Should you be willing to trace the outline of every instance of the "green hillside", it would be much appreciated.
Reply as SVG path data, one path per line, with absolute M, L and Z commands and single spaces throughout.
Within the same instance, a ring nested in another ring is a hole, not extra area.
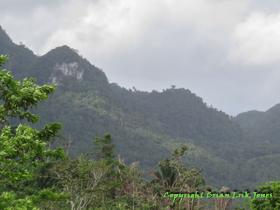
M 234 121 L 240 125 L 243 129 L 252 135 L 255 140 L 256 138 L 258 142 L 268 142 L 272 144 L 272 145 L 276 145 L 280 144 L 280 133 L 279 129 L 280 123 L 280 104 L 275 105 L 275 106 L 264 112 L 254 111 L 250 111 L 243 113 L 240 114 L 233 118 L 233 122 Z

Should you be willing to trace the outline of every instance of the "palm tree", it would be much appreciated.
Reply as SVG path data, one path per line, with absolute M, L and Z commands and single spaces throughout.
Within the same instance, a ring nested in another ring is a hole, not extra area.
M 155 180 L 152 181 L 152 183 L 158 183 L 166 188 L 173 188 L 176 184 L 178 180 L 179 174 L 179 172 L 176 167 L 175 167 L 170 164 L 170 160 L 167 158 L 166 158 L 158 164 L 159 169 L 160 167 L 160 172 L 156 170 L 153 170 L 147 175 L 155 177 Z
M 196 191 L 200 190 L 200 191 L 205 189 L 199 188 L 197 188 L 201 185 L 206 186 L 206 184 L 204 178 L 200 177 L 196 177 L 191 179 L 190 179 L 186 181 L 186 185 L 191 188 L 195 190 Z
M 188 179 L 184 182 L 186 183 L 185 186 L 186 187 L 188 192 L 193 192 L 194 194 L 197 190 L 199 194 L 204 191 L 208 188 L 206 185 L 204 178 L 203 178 L 199 175 L 190 179 Z M 192 203 L 189 199 L 186 204 L 189 210 L 190 209 L 195 209 L 195 203 L 198 209 L 200 206 L 200 204 L 201 198 L 197 198 L 197 203 L 196 201 L 196 197 Z M 202 185 L 204 187 L 199 187 Z
M 179 164 L 180 160 L 180 159 L 188 148 L 186 145 L 182 146 L 180 152 L 177 148 L 173 150 L 172 156 L 173 156 L 171 161 L 167 158 L 166 157 L 163 161 L 159 162 L 158 167 L 160 168 L 160 172 L 156 170 L 152 170 L 149 174 L 149 176 L 154 176 L 155 178 L 156 179 L 151 182 L 154 183 L 158 183 L 166 188 L 171 188 L 175 187 L 177 183 L 180 178 L 180 174 L 185 171 L 187 170 L 185 166 Z
M 201 192 L 207 190 L 208 186 L 206 186 L 205 180 L 201 176 L 202 169 L 196 171 L 193 166 L 189 171 L 185 166 L 180 164 L 180 160 L 184 153 L 188 148 L 187 146 L 183 146 L 180 151 L 177 149 L 175 149 L 172 155 L 173 156 L 171 162 L 167 157 L 157 165 L 161 171 L 153 170 L 148 174 L 156 178 L 150 183 L 158 183 L 166 189 L 164 190 L 171 189 L 174 191 L 179 191 L 183 193 L 183 191 L 191 192 L 195 192 L 197 191 Z M 198 202 L 193 202 L 189 199 L 187 199 L 186 202 L 187 209 L 191 210 L 196 208 L 200 208 L 200 199 L 198 199 Z M 202 185 L 204 187 L 199 187 Z

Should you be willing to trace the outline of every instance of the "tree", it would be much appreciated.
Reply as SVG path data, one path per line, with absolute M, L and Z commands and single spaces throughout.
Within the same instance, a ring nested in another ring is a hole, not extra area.
M 152 182 L 157 182 L 167 188 L 172 188 L 175 186 L 178 176 L 178 172 L 174 167 L 170 166 L 170 160 L 167 158 L 164 159 L 164 160 L 159 163 L 158 167 L 160 168 L 160 172 L 156 170 L 151 171 L 149 174 L 149 176 L 154 176 L 156 179 Z
M 196 171 L 192 165 L 191 170 L 188 170 L 185 166 L 180 164 L 181 157 L 183 156 L 188 147 L 184 144 L 179 151 L 177 148 L 173 151 L 171 162 L 167 157 L 157 165 L 159 166 L 161 173 L 155 169 L 149 173 L 150 176 L 154 176 L 156 179 L 151 182 L 153 183 L 157 183 L 163 186 L 164 190 L 171 190 L 177 192 L 182 192 L 194 193 L 197 191 L 202 192 L 210 189 L 206 184 L 204 180 L 201 176 L 202 169 Z M 199 208 L 201 207 L 199 198 L 197 203 L 195 198 L 193 202 L 188 198 L 184 198 L 184 202 L 180 203 L 179 200 L 181 199 L 177 199 L 175 203 L 173 202 L 168 205 L 172 208 L 179 208 L 179 205 L 185 205 L 189 209 Z M 201 189 L 200 185 L 204 185 Z
M 186 170 L 184 167 L 185 166 L 180 165 L 179 163 L 181 156 L 183 156 L 185 152 L 188 148 L 187 146 L 183 146 L 181 149 L 180 153 L 178 150 L 179 149 L 175 149 L 172 155 L 173 157 L 171 163 L 170 160 L 171 159 L 165 158 L 163 161 L 159 162 L 158 167 L 160 168 L 161 174 L 159 171 L 155 170 L 151 171 L 149 174 L 149 176 L 153 176 L 157 179 L 153 180 L 153 182 L 157 182 L 162 185 L 163 185 L 167 188 L 173 188 L 177 183 L 180 173 Z
M 9 125 L 9 121 L 6 117 L 14 118 L 18 116 L 21 121 L 26 118 L 28 122 L 35 123 L 39 121 L 40 117 L 30 113 L 28 109 L 34 107 L 32 106 L 38 107 L 38 103 L 48 99 L 48 95 L 51 93 L 53 94 L 56 89 L 56 85 L 48 85 L 40 86 L 33 84 L 35 80 L 34 78 L 24 79 L 21 86 L 20 81 L 14 81 L 10 71 L 6 73 L 6 69 L 0 72 L 0 100 L 4 100 L 4 105 L 0 106 L 0 120 L 3 126 L 0 138 L 0 173 L 12 181 L 17 182 L 23 180 L 27 180 L 32 177 L 26 166 L 38 167 L 43 164 L 38 160 L 42 160 L 46 157 L 52 157 L 56 159 L 65 158 L 66 156 L 61 147 L 55 150 L 44 150 L 46 143 L 60 131 L 62 126 L 59 122 L 55 122 L 47 125 L 39 131 L 28 126 L 20 124 L 16 129 L 16 133 L 11 132 L 11 128 Z M 54 200 L 63 199 L 69 196 L 62 194 L 53 193 L 50 189 L 45 189 L 40 192 L 38 196 L 28 196 L 24 199 L 20 199 L 14 200 L 13 192 L 4 192 L 0 197 L 0 205 L 1 209 L 12 209 L 16 208 L 25 209 L 37 209 L 34 204 L 39 203 L 43 200 Z M 4 64 L 8 58 L 8 56 L 0 55 L 0 67 Z
M 258 186 L 259 190 L 258 194 L 259 194 L 260 197 L 260 194 L 269 195 L 271 194 L 272 196 L 273 197 L 267 196 L 263 199 L 257 198 L 251 200 L 251 208 L 254 210 L 273 210 L 280 209 L 280 183 L 278 182 L 271 182 L 269 183 L 273 185 L 271 187 L 268 182 L 266 185 L 262 186 Z
M 99 195 L 101 196 L 100 202 L 102 202 L 102 206 L 106 205 L 105 204 L 105 199 L 107 204 L 107 206 L 110 202 L 112 206 L 116 199 L 117 189 L 122 185 L 118 180 L 118 176 L 119 178 L 120 174 L 119 170 L 115 170 L 116 165 L 118 169 L 123 170 L 125 169 L 125 166 L 121 164 L 118 160 L 114 160 L 114 159 L 117 155 L 114 154 L 114 149 L 116 145 L 114 144 L 110 134 L 105 134 L 103 139 L 101 138 L 96 137 L 92 142 L 94 145 L 93 152 L 89 152 L 88 154 L 97 155 L 95 156 L 98 162 L 99 161 L 103 161 L 108 168 L 108 169 L 105 175 L 100 182 L 98 188 Z
M 107 162 L 103 159 L 97 162 L 98 161 L 90 160 L 87 156 L 82 155 L 76 159 L 74 158 L 70 158 L 66 159 L 55 166 L 52 170 L 57 174 L 60 184 L 64 187 L 64 191 L 70 194 L 70 196 L 66 201 L 71 204 L 71 210 L 80 210 L 84 209 L 93 201 L 96 196 L 98 192 L 95 191 L 95 187 L 99 182 L 104 174 L 106 173 L 110 166 L 105 165 Z

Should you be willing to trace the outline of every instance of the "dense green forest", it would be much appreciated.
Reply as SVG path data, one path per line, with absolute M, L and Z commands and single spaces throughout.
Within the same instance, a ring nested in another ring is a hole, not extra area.
M 266 142 L 267 146 L 271 146 L 275 147 L 275 146 L 279 145 L 280 131 L 279 133 L 280 117 L 280 104 L 278 104 L 264 112 L 258 111 L 250 111 L 243 113 L 240 114 L 233 118 L 233 121 L 239 124 L 244 130 L 245 131 L 251 135 L 255 141 L 259 143 Z
M 11 71 L 14 79 L 21 81 L 25 78 L 36 78 L 35 84 L 42 86 L 46 84 L 58 84 L 54 95 L 49 95 L 49 99 L 39 105 L 37 109 L 29 108 L 30 112 L 40 117 L 40 122 L 33 124 L 24 119 L 8 118 L 15 131 L 19 123 L 29 125 L 36 129 L 40 130 L 47 124 L 58 122 L 62 124 L 61 137 L 55 137 L 48 143 L 48 147 L 52 150 L 64 145 L 70 158 L 67 163 L 68 167 L 80 161 L 89 161 L 81 155 L 89 152 L 92 145 L 92 140 L 110 132 L 110 137 L 105 136 L 103 140 L 112 138 L 115 145 L 115 154 L 119 154 L 120 158 L 115 167 L 124 159 L 126 165 L 139 162 L 139 170 L 144 170 L 143 177 L 147 184 L 154 179 L 150 171 L 158 168 L 158 163 L 166 158 L 171 159 L 173 150 L 187 144 L 188 148 L 185 155 L 180 159 L 184 166 L 194 166 L 196 172 L 203 168 L 201 175 L 204 179 L 207 186 L 214 190 L 218 190 L 225 186 L 231 189 L 243 190 L 248 189 L 252 192 L 257 186 L 266 184 L 267 181 L 279 181 L 280 145 L 276 138 L 280 133 L 277 128 L 280 111 L 277 105 L 265 113 L 254 111 L 241 114 L 232 119 L 225 113 L 207 105 L 204 101 L 189 90 L 182 88 L 178 89 L 173 85 L 169 88 L 160 92 L 155 91 L 147 92 L 122 88 L 116 83 L 109 83 L 105 73 L 77 54 L 76 50 L 66 46 L 58 47 L 42 56 L 36 56 L 25 45 L 15 45 L 5 31 L 1 27 L 0 34 L 0 54 L 9 54 L 10 59 L 2 67 Z M 14 187 L 18 192 L 23 191 L 26 195 L 26 181 L 16 187 L 12 185 L 3 188 L 3 192 Z M 230 208 L 239 205 L 243 205 L 243 200 L 233 199 Z M 45 165 L 41 170 L 54 167 L 59 163 L 55 161 Z M 107 181 L 114 179 L 107 176 Z M 55 180 L 49 180 L 52 184 Z M 92 158 L 97 158 L 95 154 Z

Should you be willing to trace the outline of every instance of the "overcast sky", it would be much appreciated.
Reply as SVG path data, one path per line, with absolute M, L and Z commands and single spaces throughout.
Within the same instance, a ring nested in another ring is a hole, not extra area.
M 128 89 L 134 86 L 137 90 L 150 91 L 154 90 L 161 91 L 173 85 L 188 89 L 200 97 L 208 104 L 233 116 L 249 110 L 265 111 L 279 102 L 280 80 L 280 0 L 274 0 L 108 0 L 70 0 L 66 1 L 52 0 L 45 1 L 31 0 L 1 0 L 0 5 L 0 24 L 16 44 L 23 43 L 36 54 L 43 55 L 55 47 L 66 45 L 77 50 L 94 65 L 103 70 L 106 74 L 110 82 L 114 82 Z

